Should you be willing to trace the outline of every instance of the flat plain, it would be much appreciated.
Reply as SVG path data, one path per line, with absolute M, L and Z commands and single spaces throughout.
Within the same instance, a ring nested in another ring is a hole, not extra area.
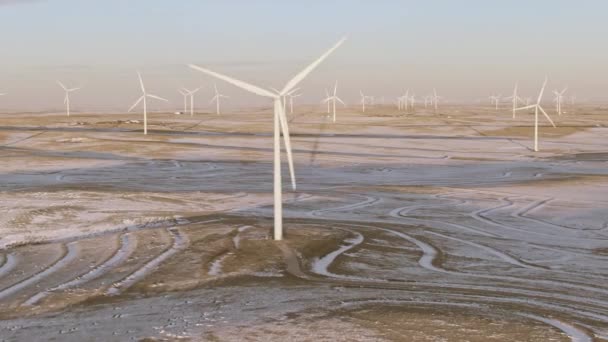
M 340 113 L 335 124 L 317 107 L 299 107 L 290 120 L 298 190 L 293 192 L 284 181 L 285 241 L 272 241 L 272 130 L 270 108 L 189 115 L 150 113 L 148 135 L 143 135 L 140 115 L 80 113 L 74 115 L 33 113 L 4 114 L 0 115 L 0 334 L 5 340 L 31 340 L 38 336 L 64 341 L 82 341 L 94 336 L 99 340 L 342 341 L 358 340 L 381 341 L 608 341 L 608 109 L 592 105 L 567 106 L 565 115 L 551 114 L 558 127 L 541 126 L 540 152 L 533 152 L 533 115 L 523 112 L 513 119 L 508 109 L 451 105 L 436 113 L 422 109 L 408 115 L 393 108 L 376 106 L 363 113 L 352 107 Z M 290 177 L 284 164 L 283 177 Z

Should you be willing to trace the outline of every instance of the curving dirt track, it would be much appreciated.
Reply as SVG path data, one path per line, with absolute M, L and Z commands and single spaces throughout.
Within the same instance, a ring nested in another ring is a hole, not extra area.
M 608 118 L 590 108 L 577 108 L 577 114 L 559 119 L 569 128 L 555 133 L 543 126 L 542 153 L 529 152 L 530 117 L 514 125 L 509 116 L 498 117 L 486 108 L 463 109 L 455 106 L 438 115 L 422 112 L 402 116 L 387 108 L 377 108 L 375 114 L 345 113 L 335 125 L 311 108 L 292 119 L 299 193 L 285 192 L 286 241 L 272 242 L 271 143 L 269 116 L 264 112 L 239 112 L 219 117 L 201 114 L 194 118 L 154 114 L 149 136 L 142 136 L 133 116 L 75 115 L 69 118 L 52 115 L 9 115 L 0 119 L 0 234 L 0 338 L 7 340 L 81 340 L 304 341 L 608 341 L 608 153 Z

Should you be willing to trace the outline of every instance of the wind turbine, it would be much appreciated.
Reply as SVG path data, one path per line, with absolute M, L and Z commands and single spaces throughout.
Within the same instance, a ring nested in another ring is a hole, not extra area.
M 141 72 L 137 71 L 138 76 L 142 92 L 142 96 L 135 102 L 129 110 L 128 112 L 131 112 L 137 105 L 143 101 L 144 126 L 144 134 L 147 135 L 147 98 L 157 99 L 162 101 L 169 102 L 169 101 L 165 99 L 155 95 L 147 93 L 140 73 Z
M 70 102 L 69 93 L 70 93 L 78 90 L 82 88 L 67 88 L 64 84 L 59 81 L 56 82 L 59 84 L 59 85 L 65 92 L 64 104 L 66 105 L 66 111 L 68 118 L 70 115 Z
M 337 96 L 337 92 L 338 82 L 336 81 L 334 89 L 334 92 L 332 96 L 329 96 L 323 101 L 329 104 L 330 103 L 332 104 L 333 108 L 333 121 L 335 124 L 336 120 L 336 102 L 342 103 L 345 107 L 345 103 Z
M 510 99 L 512 100 L 513 110 L 513 119 L 515 119 L 517 106 L 518 106 L 520 102 L 524 103 L 524 100 L 518 96 L 518 83 L 516 83 L 514 88 L 513 95 L 505 99 Z
M 185 114 L 187 111 L 187 101 L 188 93 L 186 89 L 185 88 L 181 88 L 177 91 L 183 96 L 184 108 L 183 113 Z
M 398 104 L 399 110 L 405 110 L 407 113 L 408 108 L 409 90 L 409 88 L 402 97 L 398 97 Z
M 435 88 L 433 88 L 432 102 L 434 105 L 434 112 L 436 113 L 438 109 L 438 104 L 440 98 L 441 100 L 441 97 L 437 95 L 437 92 Z
M 415 94 L 412 94 L 409 98 L 410 103 L 410 107 L 411 107 L 413 113 L 415 113 L 415 108 L 416 98 Z
M 289 131 L 287 119 L 282 106 L 281 99 L 293 89 L 346 40 L 346 36 L 338 42 L 331 48 L 315 61 L 304 69 L 288 82 L 280 92 L 273 92 L 201 67 L 194 65 L 190 65 L 190 67 L 206 74 L 225 81 L 243 89 L 258 95 L 272 99 L 274 103 L 274 240 L 282 240 L 283 236 L 282 217 L 282 191 L 281 187 L 282 183 L 281 175 L 280 152 L 281 148 L 280 143 L 280 136 L 282 131 L 286 150 L 293 189 L 296 190 L 296 184 L 293 163 Z
M 431 105 L 432 103 L 432 95 L 428 95 L 430 96 L 425 96 L 424 98 L 424 102 L 425 110 L 426 108 L 427 110 L 429 102 Z
M 566 87 L 560 92 L 559 92 L 556 90 L 553 91 L 555 97 L 554 101 L 556 102 L 557 112 L 560 117 L 562 113 L 562 109 L 563 97 L 564 93 L 566 92 L 568 88 Z
M 186 92 L 187 96 L 191 97 L 190 98 L 190 111 L 191 117 L 193 116 L 194 112 L 194 94 L 196 94 L 200 89 L 200 87 L 192 90 L 191 90 L 184 88 L 184 89 Z
M 519 108 L 516 110 L 525 110 L 535 108 L 535 124 L 534 151 L 537 152 L 539 151 L 538 146 L 538 129 L 539 115 L 539 111 L 543 113 L 544 115 L 553 126 L 553 127 L 557 127 L 556 126 L 550 117 L 540 105 L 546 86 L 548 80 L 546 77 L 544 82 L 539 95 L 536 104 L 531 105 Z
M 294 99 L 303 95 L 301 93 L 295 94 L 295 90 L 291 92 L 293 93 L 288 94 L 290 106 L 290 114 L 293 114 L 294 110 Z M 298 90 L 297 88 L 296 90 Z
M 223 98 L 228 98 L 230 97 L 220 94 L 219 92 L 216 85 L 214 83 L 215 96 L 211 99 L 210 103 L 216 102 L 216 111 L 217 115 L 219 115 L 221 114 L 220 107 L 220 99 Z
M 502 95 L 498 94 L 500 95 L 493 95 L 489 97 L 491 101 L 491 103 L 495 105 L 495 109 L 496 111 L 498 110 L 498 106 L 502 97 Z
M 365 106 L 368 100 L 372 101 L 373 99 L 373 97 L 372 96 L 368 96 L 364 95 L 362 91 L 360 91 L 361 100 L 360 102 L 362 106 L 362 112 L 365 113 L 366 108 Z M 327 94 L 327 98 L 328 96 L 329 98 L 329 94 Z M 327 93 L 327 91 L 325 92 Z
M 286 112 L 287 102 L 287 97 L 290 97 L 291 109 L 291 113 L 293 113 L 293 97 L 297 97 L 302 95 L 298 95 L 294 96 L 293 94 L 301 89 L 299 88 L 297 88 L 292 90 L 289 93 L 282 97 L 283 109 L 284 112 Z M 272 87 L 270 89 L 276 92 L 278 92 L 280 91 Z M 329 113 L 329 108 L 328 111 Z

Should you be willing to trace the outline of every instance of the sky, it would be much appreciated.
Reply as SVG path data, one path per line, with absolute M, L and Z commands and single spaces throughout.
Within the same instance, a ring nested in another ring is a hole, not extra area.
M 180 108 L 183 102 L 177 88 L 203 86 L 196 101 L 203 110 L 209 106 L 214 80 L 188 68 L 187 64 L 194 63 L 264 87 L 281 87 L 294 75 L 346 34 L 349 40 L 302 83 L 303 103 L 318 103 L 335 81 L 339 81 L 339 95 L 349 104 L 358 102 L 359 90 L 391 101 L 407 89 L 418 95 L 428 95 L 434 87 L 449 102 L 484 100 L 494 92 L 508 96 L 517 81 L 524 96 L 535 96 L 545 76 L 549 77 L 551 90 L 569 86 L 569 95 L 576 95 L 579 100 L 608 101 L 608 45 L 604 44 L 608 33 L 608 0 L 516 0 L 504 1 L 474 0 L 434 0 L 420 1 L 398 0 L 216 0 L 0 0 L 0 92 L 9 94 L 0 98 L 0 111 L 54 111 L 63 108 L 63 94 L 55 80 L 60 80 L 70 86 L 83 86 L 82 90 L 73 94 L 72 102 L 76 110 L 126 110 L 140 96 L 136 70 L 141 70 L 149 92 L 171 99 L 170 104 L 151 104 L 154 109 Z M 264 105 L 266 100 L 217 80 L 221 92 L 231 97 L 225 104 L 236 107 Z

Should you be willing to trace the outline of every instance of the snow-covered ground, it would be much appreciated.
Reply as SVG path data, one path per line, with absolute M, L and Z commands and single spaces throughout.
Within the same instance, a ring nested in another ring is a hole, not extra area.
M 399 340 L 416 335 L 416 340 L 577 340 L 608 339 L 608 114 L 584 106 L 555 119 L 559 128 L 541 127 L 541 152 L 532 152 L 531 116 L 523 115 L 515 122 L 509 114 L 482 108 L 448 107 L 437 115 L 426 112 L 405 115 L 389 108 L 378 108 L 364 115 L 355 111 L 342 113 L 336 125 L 312 108 L 304 109 L 290 121 L 299 192 L 293 194 L 285 181 L 286 242 L 270 242 L 272 206 L 272 149 L 270 117 L 266 112 L 184 117 L 155 113 L 145 137 L 135 115 L 104 117 L 93 115 L 6 115 L 0 119 L 0 237 L 0 338 L 26 340 L 36 336 L 77 341 L 92 335 L 104 340 L 153 338 L 206 340 Z

